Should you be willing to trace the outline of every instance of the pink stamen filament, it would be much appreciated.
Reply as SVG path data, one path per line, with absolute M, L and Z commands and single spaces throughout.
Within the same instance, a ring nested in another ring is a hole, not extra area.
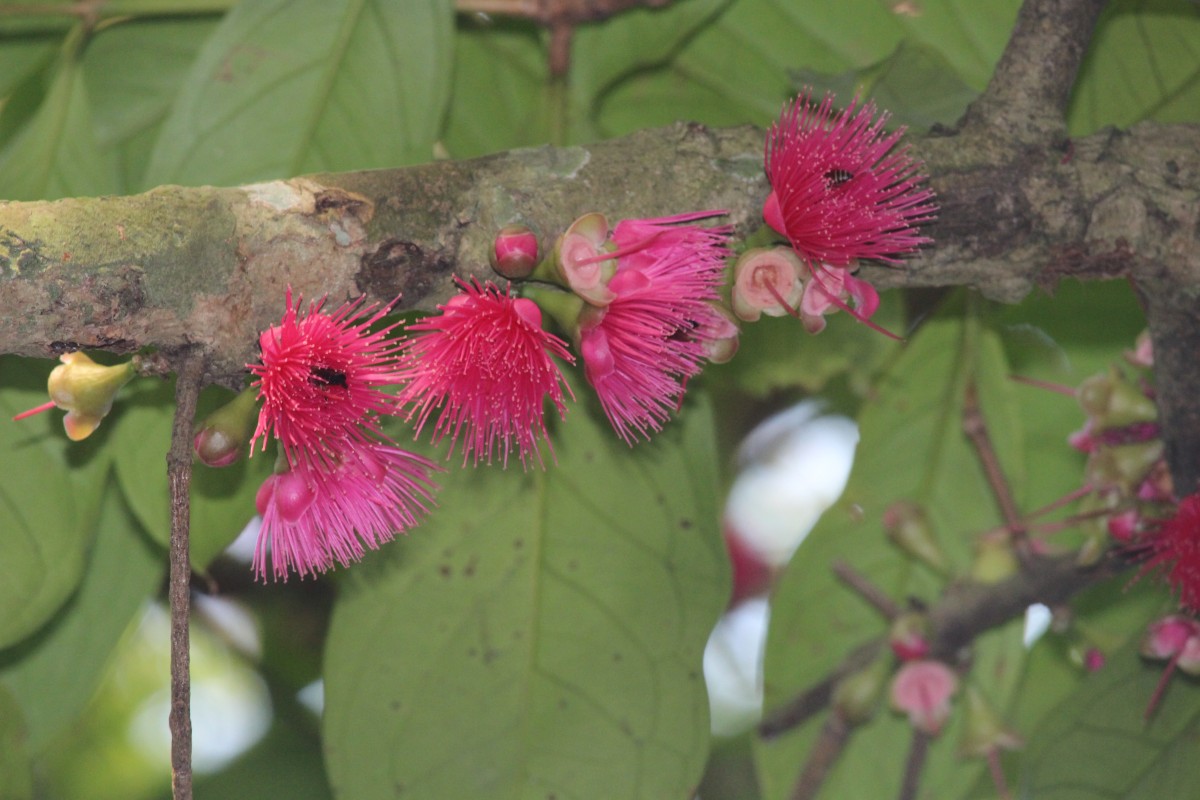
M 1076 390 L 1068 386 L 1061 384 L 1054 383 L 1019 375 L 1009 375 L 1010 380 L 1072 397 L 1076 397 Z
M 43 404 L 27 410 L 16 415 L 11 419 L 15 422 L 48 410 L 55 407 L 55 403 L 53 401 L 49 401 Z
M 1174 672 L 1176 665 L 1182 651 L 1174 654 L 1169 661 L 1151 697 L 1143 716 L 1144 722 L 1148 724 L 1164 693 L 1167 685 Z
M 999 796 L 1003 800 L 1011 800 L 1012 796 L 1007 784 L 1000 760 L 999 748 L 991 748 L 987 754 L 987 760 L 995 787 Z
M 766 287 L 772 296 L 782 308 L 786 310 L 788 314 L 797 319 L 801 316 L 797 309 L 793 308 L 779 292 L 774 283 L 767 281 Z

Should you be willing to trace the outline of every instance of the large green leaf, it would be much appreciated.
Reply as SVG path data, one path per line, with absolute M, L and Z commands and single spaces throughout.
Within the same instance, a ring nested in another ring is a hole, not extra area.
M 315 172 L 384 167 L 430 160 L 450 88 L 452 6 L 444 0 L 414 0 L 402 4 L 383 0 L 246 0 L 228 14 L 200 52 L 158 140 L 146 179 L 150 183 L 229 184 Z
M 83 573 L 86 552 L 92 540 L 94 516 L 110 459 L 97 444 L 103 437 L 103 430 L 86 443 L 69 443 L 62 429 L 61 412 L 55 410 L 16 423 L 7 418 L 47 401 L 45 385 L 49 364 L 6 357 L 0 361 L 0 413 L 4 418 L 0 431 L 0 537 L 0 647 L 7 647 L 32 633 L 44 624 L 75 590 Z
M 113 425 L 112 451 L 120 486 L 133 512 L 152 538 L 166 548 L 170 533 L 169 493 L 165 461 L 170 442 L 173 414 L 173 383 L 162 383 L 132 395 Z M 270 473 L 273 462 L 269 455 L 258 454 L 256 458 L 244 458 L 225 468 L 213 469 L 195 461 L 192 476 L 190 522 L 190 551 L 193 567 L 200 572 L 234 540 L 255 512 L 254 497 L 261 483 Z M 217 387 L 211 387 L 201 394 L 196 419 L 201 419 L 233 396 L 228 391 Z
M 32 774 L 26 741 L 25 721 L 20 708 L 12 694 L 6 687 L 0 684 L 0 797 L 4 800 L 27 800 L 33 796 Z
M 1200 122 L 1200 6 L 1188 0 L 1116 0 L 1107 6 L 1081 68 L 1069 111 L 1069 126 L 1074 135 L 1086 135 L 1106 125 L 1126 127 L 1146 118 L 1166 122 Z
M 122 190 L 127 193 L 149 188 L 141 180 L 160 129 L 200 48 L 216 27 L 216 19 L 210 16 L 180 19 L 160 18 L 130 21 L 104 28 L 97 33 L 83 56 L 84 77 L 92 103 L 96 142 L 102 151 L 115 153 L 121 164 Z
M 55 76 L 39 109 L 0 154 L 0 197 L 12 200 L 54 199 L 71 196 L 91 196 L 115 193 L 118 187 L 116 163 L 112 157 L 101 152 L 94 139 L 90 104 L 78 57 L 83 35 L 77 27 L 64 43 Z
M 461 22 L 455 38 L 453 87 L 443 140 L 453 158 L 466 158 L 515 147 L 542 144 L 550 140 L 550 121 L 547 110 L 545 49 L 534 27 L 507 22 L 487 23 L 468 19 Z
M 47 36 L 31 36 L 22 38 L 8 37 L 0 40 L 0 100 L 4 99 L 22 82 L 44 69 L 52 60 L 58 43 L 58 39 Z
M 830 4 L 821 0 L 735 0 L 713 23 L 701 29 L 666 67 L 633 75 L 606 98 L 601 120 L 606 133 L 622 133 L 644 125 L 658 125 L 682 117 L 716 125 L 738 122 L 767 123 L 777 116 L 782 102 L 796 92 L 795 81 L 825 84 L 814 77 L 840 75 L 886 64 L 883 74 L 861 75 L 868 85 L 886 79 L 888 107 L 901 113 L 911 100 L 919 113 L 910 120 L 921 124 L 933 112 L 929 97 L 904 95 L 891 88 L 924 81 L 935 68 L 955 76 L 956 107 L 961 104 L 961 83 L 976 91 L 983 88 L 1006 42 L 1019 4 L 1016 0 L 981 5 L 963 0 L 939 0 L 918 4 L 883 4 L 866 0 Z M 664 101 L 643 102 L 641 115 L 634 103 L 658 98 Z M 937 112 L 954 116 L 954 109 Z
M 124 631 L 137 616 L 147 598 L 155 593 L 162 579 L 164 560 L 162 553 L 151 545 L 121 498 L 113 480 L 107 480 L 99 513 L 92 526 L 97 534 L 87 570 L 77 593 L 44 630 L 12 650 L 0 651 L 0 687 L 8 686 L 19 700 L 29 722 L 29 749 L 37 755 L 82 711 L 99 684 Z
M 835 558 L 849 563 L 900 602 L 909 595 L 932 603 L 940 593 L 941 581 L 923 566 L 915 566 L 885 539 L 880 520 L 884 509 L 902 498 L 920 504 L 927 511 L 950 563 L 963 570 L 970 561 L 974 535 L 997 525 L 1000 517 L 976 456 L 962 433 L 963 388 L 972 375 L 1002 463 L 1019 494 L 1023 482 L 1022 431 L 998 338 L 972 313 L 948 313 L 924 325 L 876 384 L 860 417 L 861 442 L 846 492 L 801 547 L 776 590 L 765 663 L 767 709 L 777 706 L 799 691 L 820 681 L 855 647 L 885 632 L 886 623 L 874 610 L 838 582 L 829 569 Z M 906 720 L 884 711 L 855 736 L 830 775 L 822 797 L 884 797 L 894 795 L 900 784 L 911 730 Z M 997 702 L 1006 703 L 1018 677 L 1022 654 L 1019 621 L 976 642 L 973 668 Z M 757 748 L 765 797 L 786 797 L 821 724 L 819 717 L 801 729 Z M 957 717 L 933 744 L 921 785 L 929 797 L 955 797 L 972 784 L 982 765 L 960 762 L 954 753 L 961 721 Z M 879 752 L 894 754 L 880 761 Z
M 1136 638 L 1110 658 L 1105 667 L 1085 680 L 1078 690 L 1046 716 L 1043 726 L 1029 739 L 1026 767 L 1021 783 L 1022 794 L 1042 800 L 1144 800 L 1193 797 L 1200 782 L 1200 759 L 1196 759 L 1196 743 L 1200 735 L 1200 688 L 1194 680 L 1177 673 L 1149 723 L 1143 715 L 1162 673 L 1165 664 L 1145 662 L 1136 655 L 1140 643 Z
M 438 512 L 405 540 L 353 571 L 337 603 L 325 652 L 325 741 L 331 782 L 337 795 L 349 798 L 382 796 L 524 798 L 567 797 L 686 798 L 699 779 L 707 752 L 708 718 L 700 658 L 708 633 L 727 597 L 729 574 L 717 529 L 716 468 L 711 416 L 705 408 L 691 407 L 662 435 L 631 450 L 581 408 L 574 411 L 554 436 L 558 464 L 526 474 L 496 469 L 456 470 L 446 475 Z

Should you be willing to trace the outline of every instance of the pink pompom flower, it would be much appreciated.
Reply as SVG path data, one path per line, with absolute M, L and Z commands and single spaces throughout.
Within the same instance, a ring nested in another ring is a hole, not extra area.
M 767 224 L 786 237 L 811 270 L 814 284 L 823 285 L 830 304 L 850 310 L 841 297 L 844 283 L 829 278 L 832 271 L 853 269 L 861 258 L 892 264 L 931 240 L 919 233 L 919 226 L 934 219 L 937 211 L 932 191 L 921 186 L 920 164 L 908 155 L 907 148 L 896 147 L 905 129 L 885 132 L 886 112 L 877 115 L 874 103 L 860 104 L 857 97 L 841 113 L 833 110 L 833 96 L 828 94 L 816 105 L 807 91 L 786 107 L 768 133 L 765 148 L 765 169 L 772 189 L 762 210 Z M 875 308 L 860 305 L 851 312 L 865 322 Z M 849 291 L 856 300 L 863 291 Z
M 459 281 L 461 292 L 440 307 L 440 313 L 407 326 L 409 331 L 419 334 L 406 345 L 404 401 L 414 403 L 409 417 L 415 416 L 418 435 L 440 407 L 431 435 L 435 443 L 449 435 L 452 450 L 461 437 L 464 464 L 468 458 L 490 462 L 498 451 L 505 464 L 510 450 L 515 446 L 524 465 L 532 458 L 543 464 L 539 442 L 549 444 L 543 404 L 547 397 L 561 416 L 565 416 L 565 397 L 573 397 L 554 358 L 574 362 L 563 341 L 542 328 L 542 311 L 529 299 L 517 298 L 489 283 Z
M 614 251 L 597 253 L 596 259 L 616 259 L 617 267 L 606 287 L 612 298 L 603 306 L 586 307 L 580 317 L 579 336 L 586 377 L 596 391 L 607 416 L 617 433 L 630 444 L 659 430 L 680 404 L 688 380 L 699 373 L 707 357 L 725 348 L 719 342 L 736 334 L 736 326 L 714 306 L 724 274 L 729 226 L 706 228 L 679 224 L 724 212 L 709 211 L 657 219 L 621 221 L 613 231 Z
M 362 299 L 347 303 L 331 313 L 323 311 L 324 299 L 311 304 L 305 313 L 301 308 L 301 300 L 293 301 L 290 287 L 286 295 L 286 309 L 280 323 L 264 331 L 259 338 L 261 361 L 247 365 L 256 378 L 253 382 L 262 405 L 251 446 L 274 435 L 280 442 L 290 464 L 296 464 L 299 455 L 321 459 L 328 442 L 346 439 L 363 442 L 378 438 L 377 414 L 396 414 L 395 400 L 382 387 L 398 382 L 397 360 L 401 345 L 387 335 L 397 326 L 393 324 L 372 329 L 385 316 L 387 309 L 363 305 Z
M 1179 597 L 1180 606 L 1193 613 L 1200 612 L 1200 492 L 1184 498 L 1173 516 L 1163 521 L 1150 531 L 1145 546 L 1150 554 L 1142 568 L 1142 574 L 1149 572 L 1159 572 L 1166 582 Z
M 322 461 L 300 458 L 284 471 L 269 476 L 257 492 L 256 505 L 262 521 L 251 568 L 264 581 L 269 571 L 276 580 L 286 580 L 292 570 L 302 577 L 359 560 L 367 549 L 374 549 L 417 524 L 418 519 L 427 512 L 435 487 L 428 474 L 438 468 L 425 458 L 388 444 L 342 440 L 340 448 L 327 449 Z

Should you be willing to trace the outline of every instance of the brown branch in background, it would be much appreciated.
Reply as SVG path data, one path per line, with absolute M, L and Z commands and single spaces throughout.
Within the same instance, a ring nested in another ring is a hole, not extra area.
M 197 351 L 186 351 L 179 359 L 175 397 L 176 404 L 170 449 L 167 456 L 171 517 L 168 590 L 171 624 L 171 701 L 169 721 L 171 736 L 172 790 L 174 800 L 190 800 L 192 796 L 190 693 L 190 653 L 189 630 L 191 573 L 189 542 L 190 507 L 189 498 L 192 462 L 193 419 L 204 373 L 204 359 Z
M 973 447 L 985 473 L 986 479 L 994 495 L 1008 531 L 1016 537 L 1024 533 L 1024 524 L 1018 507 L 1014 499 L 993 445 L 979 404 L 978 388 L 973 378 L 966 384 L 963 412 L 963 430 Z
M 900 615 L 901 609 L 883 590 L 843 560 L 839 559 L 831 565 L 831 569 L 835 576 L 864 599 L 886 619 L 890 622 Z
M 919 788 L 920 776 L 927 759 L 930 740 L 929 734 L 914 728 L 909 752 L 906 760 L 904 776 L 898 796 L 898 800 L 916 800 Z
M 881 639 L 864 644 L 851 651 L 828 676 L 799 694 L 785 705 L 766 714 L 757 727 L 757 732 L 760 738 L 768 740 L 801 725 L 813 716 L 829 706 L 835 686 L 842 679 L 867 667 L 878 655 L 883 644 Z
M 1021 6 L 1012 35 L 985 91 L 970 107 L 962 123 L 962 131 L 998 140 L 1006 140 L 1014 150 L 1051 137 L 1066 137 L 1065 113 L 1079 68 L 1106 0 L 1027 0 Z
M 789 795 L 789 800 L 812 800 L 816 798 L 830 769 L 834 766 L 844 749 L 852 729 L 851 725 L 836 711 L 829 715 L 816 741 L 810 750 L 803 769 Z

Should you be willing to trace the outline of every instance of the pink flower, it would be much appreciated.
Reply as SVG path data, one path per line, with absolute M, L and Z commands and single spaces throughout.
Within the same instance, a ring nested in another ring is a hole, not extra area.
M 613 298 L 603 307 L 586 308 L 580 318 L 580 344 L 586 374 L 616 432 L 629 444 L 658 430 L 680 404 L 687 380 L 700 373 L 704 360 L 732 337 L 733 324 L 712 306 L 724 277 L 725 242 L 730 228 L 669 227 L 671 223 L 715 215 L 717 211 L 651 220 L 628 220 L 618 224 L 612 236 L 618 250 L 605 254 L 619 263 L 606 287 Z
M 953 671 L 942 662 L 931 660 L 905 662 L 897 672 L 891 685 L 891 701 L 894 708 L 907 714 L 913 727 L 931 735 L 936 735 L 950 715 L 950 700 L 958 690 L 958 680 Z
M 860 106 L 856 97 L 844 112 L 833 112 L 833 96 L 829 94 L 815 107 L 806 91 L 785 109 L 768 133 L 765 149 L 765 169 L 772 189 L 764 205 L 764 220 L 787 238 L 816 278 L 809 286 L 820 285 L 829 304 L 849 310 L 840 296 L 844 287 L 856 300 L 866 298 L 851 313 L 866 322 L 878 305 L 864 289 L 843 284 L 835 273 L 853 268 L 856 261 L 869 258 L 896 265 L 901 257 L 931 240 L 919 234 L 918 226 L 935 218 L 937 209 L 931 190 L 921 188 L 920 164 L 907 155 L 907 147 L 894 150 L 905 129 L 888 133 L 884 129 L 888 114 L 878 114 L 872 101 Z M 821 300 L 813 296 L 809 308 Z
M 1161 522 L 1151 533 L 1147 545 L 1150 554 L 1140 573 L 1159 571 L 1168 584 L 1179 596 L 1180 606 L 1192 612 L 1200 611 L 1200 493 L 1189 495 L 1180 503 L 1174 516 Z
M 425 513 L 435 487 L 427 475 L 437 467 L 421 456 L 385 444 L 356 442 L 343 438 L 341 449 L 327 450 L 321 462 L 302 457 L 286 471 L 269 476 L 257 493 L 256 503 L 262 522 L 253 560 L 253 571 L 265 581 L 269 565 L 275 579 L 286 580 L 291 570 L 302 576 L 326 571 L 336 563 L 345 566 L 360 559 L 366 548 L 374 549 L 417 524 L 417 518 Z
M 732 309 L 739 319 L 749 322 L 757 321 L 761 315 L 780 316 L 787 314 L 799 315 L 796 309 L 806 288 L 802 278 L 804 264 L 789 247 L 769 248 L 754 248 L 744 252 L 735 265 L 731 297 Z
M 280 441 L 289 463 L 295 465 L 298 452 L 320 458 L 328 442 L 346 439 L 365 442 L 379 434 L 375 414 L 396 414 L 395 400 L 380 387 L 398 382 L 397 356 L 401 346 L 386 336 L 396 325 L 371 330 L 386 314 L 386 309 L 362 305 L 362 299 L 347 303 L 332 313 L 322 311 L 324 300 L 312 303 L 306 313 L 301 312 L 299 299 L 293 304 L 290 287 L 286 296 L 286 310 L 280 323 L 260 334 L 261 362 L 247 366 L 257 378 L 253 383 L 263 404 L 251 446 L 272 435 Z
M 912 252 L 930 239 L 919 235 L 916 225 L 932 220 L 937 213 L 931 190 L 918 188 L 924 177 L 918 174 L 919 164 L 907 155 L 907 147 L 891 152 L 903 134 L 902 128 L 888 134 L 884 129 L 888 116 L 885 112 L 877 117 L 873 101 L 859 107 L 857 97 L 842 113 L 833 112 L 833 96 L 829 94 L 814 108 L 807 93 L 803 93 L 784 112 L 768 134 L 765 153 L 766 170 L 772 189 L 764 207 L 764 217 L 770 226 L 788 237 L 796 251 L 810 264 L 823 263 L 832 267 L 844 267 L 861 258 L 899 264 L 898 256 Z
M 561 416 L 565 415 L 565 396 L 573 397 L 553 357 L 574 362 L 563 341 L 542 329 L 542 312 L 532 300 L 513 297 L 490 283 L 483 286 L 458 281 L 462 292 L 440 307 L 441 313 L 407 326 L 409 331 L 423 333 L 406 345 L 404 400 L 416 403 L 409 417 L 416 415 L 418 435 L 438 407 L 442 408 L 433 427 L 433 442 L 451 436 L 451 451 L 461 435 L 464 464 L 468 457 L 491 461 L 498 447 L 505 463 L 514 444 L 524 465 L 532 455 L 542 464 L 539 440 L 549 443 L 544 414 L 544 399 L 549 398 Z

